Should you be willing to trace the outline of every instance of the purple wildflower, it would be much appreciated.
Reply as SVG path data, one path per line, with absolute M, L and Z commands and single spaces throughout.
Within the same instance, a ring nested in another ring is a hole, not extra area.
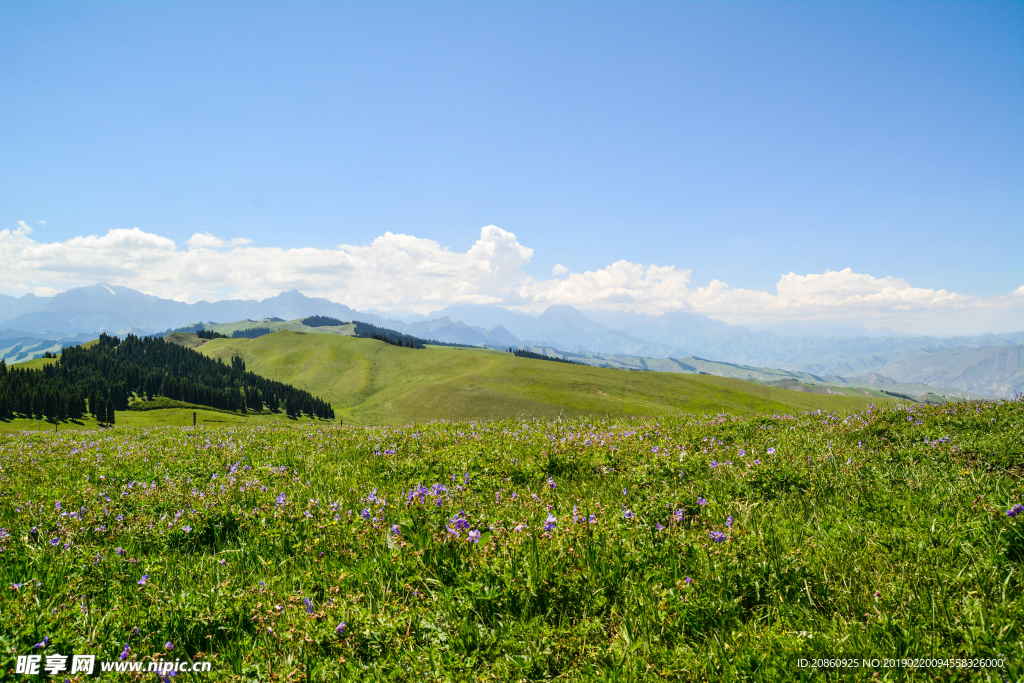
M 556 484 L 553 478 L 549 477 L 547 480 L 550 489 L 554 489 L 556 488 Z
M 307 597 L 304 600 L 305 609 L 307 614 L 311 614 L 314 610 L 314 606 L 312 601 Z
M 705 506 L 709 503 L 702 497 L 698 497 L 697 502 L 699 506 Z
M 725 541 L 727 537 L 724 532 L 710 531 L 710 540 L 720 543 Z
M 170 651 L 174 650 L 174 645 L 170 642 L 172 641 L 169 641 L 165 642 L 165 650 Z
M 481 536 L 481 532 L 475 529 L 468 532 L 467 540 L 475 543 L 479 543 Z
M 149 575 L 148 574 L 144 575 L 143 575 L 137 583 L 138 585 L 143 586 L 147 585 L 148 579 L 149 579 Z
M 557 518 L 553 514 L 549 514 L 547 518 L 543 527 L 544 531 L 549 532 L 555 529 L 557 522 Z
M 771 455 L 775 454 L 776 451 L 774 447 L 769 447 L 766 451 L 767 455 Z
M 341 636 L 344 631 L 346 628 L 346 622 L 343 622 L 339 623 L 335 630 L 338 636 Z
M 40 642 L 34 645 L 33 649 L 39 649 L 46 648 L 49 643 L 49 636 L 44 636 L 44 639 Z
M 399 536 L 401 532 L 400 526 L 396 524 L 394 524 L 391 528 L 392 534 L 395 536 Z
M 123 650 L 119 657 L 120 661 L 126 660 L 130 653 L 130 648 L 128 643 L 126 642 Z

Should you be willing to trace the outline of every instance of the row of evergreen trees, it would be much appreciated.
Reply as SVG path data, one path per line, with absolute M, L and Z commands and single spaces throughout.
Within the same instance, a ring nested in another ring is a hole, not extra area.
M 233 338 L 244 338 L 253 339 L 270 334 L 274 331 L 267 327 L 256 327 L 233 331 L 232 335 Z
M 370 338 L 390 344 L 407 348 L 422 349 L 428 344 L 441 346 L 464 347 L 473 347 L 470 345 L 429 340 L 359 321 L 353 321 L 354 329 L 353 337 L 362 338 Z M 303 325 L 310 327 L 340 326 L 351 324 L 332 317 L 315 315 L 305 318 L 300 321 Z
M 98 342 L 88 348 L 77 346 L 64 348 L 58 361 L 39 370 L 9 368 L 0 360 L 0 419 L 9 419 L 17 415 L 58 419 L 80 419 L 87 409 L 102 421 L 113 422 L 113 410 L 126 410 L 131 396 L 149 399 L 159 396 L 203 406 L 241 412 L 283 409 L 291 417 L 307 416 L 335 420 L 334 408 L 325 401 L 293 386 L 270 380 L 246 371 L 244 361 L 236 356 L 229 365 L 163 339 L 130 335 L 123 341 L 102 333 Z
M 211 340 L 219 338 L 228 338 L 227 335 L 222 334 L 218 332 L 211 330 L 197 330 L 196 333 L 197 337 L 203 339 Z
M 518 357 L 559 362 L 573 364 L 585 364 L 580 362 L 537 353 L 521 348 L 513 348 L 511 347 L 506 350 Z
M 300 320 L 300 323 L 308 327 L 342 326 L 349 324 L 349 323 L 332 317 L 315 315 Z

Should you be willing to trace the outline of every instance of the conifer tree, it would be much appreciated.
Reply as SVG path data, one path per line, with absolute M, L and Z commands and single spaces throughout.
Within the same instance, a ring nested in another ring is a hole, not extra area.
M 82 398 L 77 388 L 72 387 L 68 395 L 67 402 L 67 417 L 72 420 L 77 420 L 81 418 L 84 412 L 82 408 Z
M 56 419 L 57 415 L 57 403 L 56 398 L 53 392 L 47 391 L 43 400 L 43 416 L 47 419 Z

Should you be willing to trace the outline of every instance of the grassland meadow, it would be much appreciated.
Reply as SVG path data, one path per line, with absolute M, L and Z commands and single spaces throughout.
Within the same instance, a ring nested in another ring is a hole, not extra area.
M 0 436 L 0 679 L 31 680 L 15 671 L 17 656 L 87 653 L 103 661 L 144 664 L 142 673 L 95 672 L 103 680 L 153 680 L 149 662 L 210 663 L 209 673 L 164 672 L 159 680 L 262 681 L 1017 680 L 1024 678 L 1022 622 L 1024 399 L 910 406 L 842 414 L 819 411 L 797 415 L 437 422 L 405 427 L 345 427 L 310 424 L 203 427 L 123 427 L 94 431 Z M 816 668 L 799 662 L 838 656 L 879 661 L 874 667 Z M 53 680 L 84 681 L 92 677 L 68 671 Z M 903 661 L 938 657 L 946 666 Z

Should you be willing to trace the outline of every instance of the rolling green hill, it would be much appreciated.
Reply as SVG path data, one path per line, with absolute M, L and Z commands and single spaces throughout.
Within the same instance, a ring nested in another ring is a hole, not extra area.
M 304 325 L 300 319 L 285 321 L 275 321 L 267 320 L 255 321 L 245 320 L 234 322 L 205 325 L 206 329 L 230 336 L 236 331 L 259 327 L 265 327 L 275 331 L 287 330 L 292 331 L 300 331 L 317 334 L 338 334 L 350 336 L 354 335 L 354 324 L 350 323 L 339 326 L 312 327 Z
M 792 413 L 814 409 L 847 410 L 863 408 L 869 399 L 789 391 L 729 378 L 661 372 L 639 372 L 565 364 L 520 358 L 494 350 L 432 347 L 422 350 L 401 348 L 370 339 L 359 339 L 336 334 L 309 334 L 281 331 L 255 339 L 216 339 L 203 344 L 197 351 L 227 361 L 239 354 L 251 372 L 307 390 L 330 401 L 340 417 L 354 424 L 397 424 L 441 419 L 498 418 L 518 415 L 544 417 L 602 414 L 625 415 L 649 415 L 729 411 L 733 413 Z
M 952 388 L 954 379 L 934 386 L 908 380 L 918 368 L 903 374 L 906 381 L 900 381 L 875 373 L 854 377 L 844 377 L 715 361 L 695 357 L 673 358 L 656 358 L 614 354 L 569 352 L 551 347 L 535 346 L 527 348 L 537 353 L 603 367 L 637 370 L 716 375 L 807 392 L 867 397 L 904 396 L 920 402 L 990 398 L 994 395 L 1012 396 L 1008 390 L 998 390 L 989 394 L 962 388 Z M 950 358 L 962 351 L 969 351 L 959 357 L 976 357 L 985 354 L 991 355 L 993 349 L 957 349 L 945 356 Z M 1017 382 L 1024 373 L 1017 373 Z M 940 357 L 938 353 L 929 356 Z

